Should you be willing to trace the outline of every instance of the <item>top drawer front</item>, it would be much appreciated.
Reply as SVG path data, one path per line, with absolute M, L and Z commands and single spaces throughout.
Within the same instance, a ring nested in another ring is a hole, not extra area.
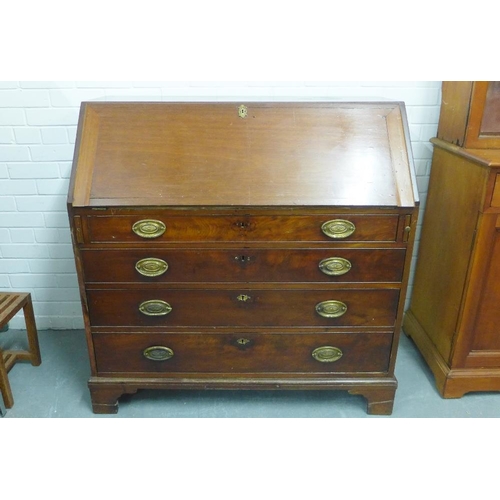
M 397 238 L 398 215 L 347 215 L 343 214 L 321 215 L 291 216 L 167 216 L 160 213 L 156 215 L 139 216 L 115 216 L 99 215 L 87 217 L 88 243 L 142 243 L 147 242 L 153 244 L 175 242 L 284 241 L 303 241 L 318 242 L 381 241 L 394 242 Z

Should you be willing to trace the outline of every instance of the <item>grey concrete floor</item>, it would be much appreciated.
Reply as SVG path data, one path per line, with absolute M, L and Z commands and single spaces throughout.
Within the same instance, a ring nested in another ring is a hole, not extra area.
M 500 417 L 500 393 L 470 393 L 459 399 L 443 400 L 435 388 L 433 376 L 411 340 L 402 335 L 396 366 L 396 376 L 399 382 L 393 414 L 388 417 L 367 415 L 365 398 L 340 391 L 165 391 L 143 390 L 134 395 L 126 395 L 120 399 L 118 415 L 96 415 L 92 412 L 87 382 L 90 372 L 85 340 L 83 330 L 66 331 L 39 331 L 42 365 L 34 368 L 28 363 L 19 362 L 12 369 L 9 375 L 14 398 L 14 407 L 3 412 L 5 418 L 230 418 L 452 418 L 474 417 L 479 418 Z M 10 331 L 0 334 L 0 345 L 6 348 L 25 347 L 25 331 Z

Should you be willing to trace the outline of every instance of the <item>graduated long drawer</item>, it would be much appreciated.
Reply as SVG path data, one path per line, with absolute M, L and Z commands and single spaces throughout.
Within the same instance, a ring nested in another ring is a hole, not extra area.
M 231 216 L 195 215 L 167 216 L 160 213 L 146 216 L 136 215 L 102 215 L 82 216 L 86 225 L 86 243 L 140 243 L 146 240 L 153 244 L 165 242 L 224 242 L 247 241 L 309 241 L 313 242 L 344 241 L 382 241 L 391 242 L 396 241 L 399 216 L 395 214 L 341 214 L 290 216 L 264 216 L 253 215 Z
M 391 333 L 311 334 L 256 334 L 252 333 L 240 335 L 226 334 L 101 334 L 94 335 L 93 340 L 98 371 L 102 374 L 109 372 L 139 372 L 160 374 L 185 373 L 200 373 L 297 372 L 382 372 L 388 369 L 392 338 Z
M 150 327 L 179 326 L 307 326 L 311 327 L 320 326 L 393 327 L 395 320 L 400 289 L 339 289 L 335 290 L 253 289 L 139 289 L 119 290 L 107 289 L 87 289 L 90 319 L 93 326 L 146 326 Z
M 82 250 L 81 255 L 85 270 L 85 279 L 87 283 L 127 283 L 218 282 L 360 282 L 401 282 L 405 255 L 405 249 L 338 249 L 334 247 L 322 249 L 279 249 L 275 250 L 255 249 L 216 250 L 192 249 L 171 250 L 173 249 Z

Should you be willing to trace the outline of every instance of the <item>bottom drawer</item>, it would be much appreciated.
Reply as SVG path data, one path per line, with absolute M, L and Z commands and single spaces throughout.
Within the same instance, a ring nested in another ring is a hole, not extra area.
M 333 372 L 384 372 L 388 370 L 392 339 L 391 333 L 307 334 L 282 333 L 264 334 L 246 333 L 232 334 L 141 334 L 99 333 L 93 337 L 98 374 L 111 373 L 144 373 L 167 374 L 175 372 L 190 373 L 206 373 Z

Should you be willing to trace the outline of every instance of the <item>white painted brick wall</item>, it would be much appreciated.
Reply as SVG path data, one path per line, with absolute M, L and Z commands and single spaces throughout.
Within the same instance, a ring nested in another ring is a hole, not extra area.
M 269 100 L 319 100 L 380 98 L 404 101 L 407 107 L 411 140 L 422 207 L 425 207 L 432 151 L 429 139 L 436 135 L 439 112 L 441 82 L 414 81 L 290 82 L 262 81 L 240 82 L 0 82 L 0 289 L 7 291 L 26 291 L 32 293 L 38 328 L 68 329 L 83 328 L 83 323 L 65 205 L 71 167 L 80 104 L 82 100 L 141 100 L 186 101 Z M 17 315 L 11 322 L 11 328 L 24 328 L 23 315 Z M 418 233 L 421 228 L 422 209 Z M 412 271 L 409 293 L 412 288 Z

